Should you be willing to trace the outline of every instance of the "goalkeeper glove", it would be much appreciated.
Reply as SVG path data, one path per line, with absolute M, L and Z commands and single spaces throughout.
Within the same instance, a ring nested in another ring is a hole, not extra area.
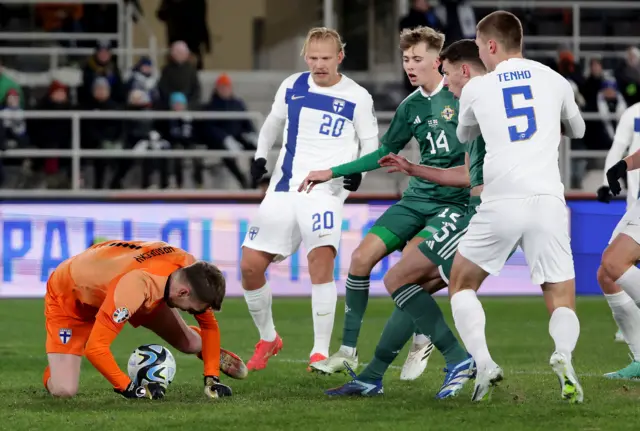
M 207 397 L 212 398 L 218 398 L 226 396 L 231 396 L 232 392 L 231 388 L 227 385 L 221 384 L 219 378 L 215 376 L 204 376 L 204 392 Z
M 256 182 L 260 180 L 267 172 L 266 165 L 267 160 L 264 158 L 253 159 L 251 166 L 250 171 L 253 181 Z
M 159 399 L 163 398 L 165 393 L 165 388 L 158 383 L 152 382 L 145 385 L 137 385 L 132 382 L 123 390 L 114 389 L 115 392 L 120 394 L 126 398 L 134 399 L 138 398 Z
M 352 191 L 352 192 L 357 191 L 360 186 L 362 179 L 362 174 L 360 173 L 355 173 L 357 174 L 353 174 L 345 176 L 343 180 L 343 186 L 345 190 Z
M 597 191 L 597 199 L 599 202 L 606 203 L 610 203 L 612 197 L 609 186 L 604 185 L 600 187 Z
M 619 195 L 621 191 L 621 187 L 618 180 L 626 176 L 627 170 L 627 164 L 625 160 L 621 160 L 608 170 L 606 174 L 607 180 L 611 193 L 615 196 Z

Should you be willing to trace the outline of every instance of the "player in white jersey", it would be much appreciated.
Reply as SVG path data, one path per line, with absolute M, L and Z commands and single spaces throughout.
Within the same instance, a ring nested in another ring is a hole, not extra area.
M 640 103 L 636 103 L 625 110 L 618 123 L 613 143 L 607 155 L 605 166 L 604 185 L 597 190 L 597 198 L 600 202 L 609 203 L 612 197 L 607 181 L 606 172 L 623 157 L 631 154 L 640 149 Z M 605 272 L 599 267 L 597 275 L 599 284 L 610 304 L 617 324 L 618 319 L 615 315 L 614 304 L 618 303 L 619 296 L 608 296 L 620 294 L 622 290 L 616 285 L 614 281 L 607 277 Z M 640 189 L 640 171 L 635 170 L 626 173 L 627 185 L 627 212 L 631 209 L 637 200 Z M 622 329 L 618 329 L 614 338 L 616 342 L 626 342 Z M 616 228 L 609 242 L 610 244 L 619 232 Z M 626 220 L 620 222 L 625 225 Z
M 620 370 L 605 374 L 606 378 L 631 380 L 640 379 L 640 308 L 640 270 L 635 266 L 640 258 L 640 201 L 636 201 L 627 211 L 614 230 L 609 245 L 603 254 L 602 261 L 598 271 L 598 280 L 620 330 L 631 351 L 632 361 L 628 366 Z M 614 146 L 622 147 L 638 145 L 640 127 L 640 104 L 636 104 L 625 111 L 616 131 Z M 640 167 L 640 148 L 636 147 L 636 151 L 606 170 L 607 188 L 607 202 L 611 195 L 618 195 L 621 190 L 618 180 L 626 176 L 629 183 L 632 173 Z M 610 163 L 610 156 L 606 159 Z
M 268 359 L 278 353 L 283 344 L 275 329 L 271 309 L 272 293 L 264 274 L 271 262 L 279 262 L 294 253 L 302 243 L 306 248 L 309 273 L 312 285 L 312 311 L 314 327 L 314 345 L 310 355 L 310 364 L 327 358 L 333 326 L 337 293 L 334 278 L 334 261 L 341 237 L 343 204 L 349 192 L 357 188 L 362 178 L 359 174 L 343 180 L 333 180 L 315 188 L 312 193 L 299 193 L 298 188 L 309 171 L 323 169 L 354 160 L 361 154 L 373 152 L 378 146 L 378 128 L 371 96 L 368 91 L 337 70 L 344 57 L 344 46 L 338 33 L 328 28 L 314 28 L 309 32 L 302 52 L 311 72 L 293 74 L 284 80 L 277 92 L 271 110 L 260 132 L 256 154 L 251 171 L 255 181 L 266 172 L 266 160 L 268 152 L 283 129 L 283 145 L 266 194 L 243 242 L 241 265 L 242 283 L 249 310 L 260 334 L 260 339 L 247 366 L 251 371 L 266 368 Z
M 513 248 L 521 245 L 529 267 L 532 283 L 541 285 L 550 315 L 549 332 L 556 346 L 549 362 L 560 381 L 562 398 L 574 402 L 582 402 L 582 390 L 572 366 L 571 357 L 579 336 L 579 322 L 575 312 L 575 279 L 568 227 L 568 217 L 558 163 L 558 150 L 561 138 L 561 123 L 567 136 L 577 138 L 584 136 L 585 125 L 575 101 L 570 84 L 557 73 L 537 62 L 522 58 L 522 25 L 516 16 L 504 11 L 496 11 L 478 22 L 476 41 L 481 59 L 490 73 L 470 80 L 461 92 L 457 134 L 460 142 L 469 142 L 481 133 L 486 143 L 486 153 L 484 164 L 484 186 L 480 205 L 459 245 L 450 277 L 450 294 L 454 321 L 466 348 L 476 361 L 478 372 L 472 400 L 478 401 L 488 397 L 491 386 L 503 379 L 503 372 L 490 355 L 485 338 L 485 314 L 476 293 L 485 278 L 500 271 Z

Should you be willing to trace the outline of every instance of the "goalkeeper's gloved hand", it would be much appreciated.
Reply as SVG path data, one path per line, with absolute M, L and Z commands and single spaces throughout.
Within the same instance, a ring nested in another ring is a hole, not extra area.
M 253 159 L 251 166 L 250 171 L 252 178 L 254 182 L 258 182 L 267 172 L 266 165 L 267 160 L 264 158 Z
M 343 180 L 343 186 L 346 190 L 351 191 L 353 192 L 358 190 L 362 181 L 362 174 L 360 173 L 355 173 L 357 174 L 353 174 L 345 176 Z
M 597 191 L 597 199 L 599 202 L 606 203 L 610 203 L 612 196 L 609 186 L 604 185 L 600 187 Z
M 137 399 L 143 398 L 154 399 L 160 399 L 164 397 L 165 392 L 165 388 L 158 383 L 152 382 L 145 385 L 137 385 L 131 381 L 125 390 L 114 389 L 115 392 L 120 394 L 126 398 Z
M 621 191 L 621 187 L 618 180 L 626 176 L 627 170 L 627 164 L 625 160 L 621 160 L 613 166 L 608 170 L 606 174 L 607 180 L 611 193 L 615 196 L 619 195 Z
M 232 391 L 230 387 L 221 383 L 218 377 L 214 376 L 204 376 L 204 392 L 207 397 L 212 398 L 218 398 L 226 396 L 232 396 Z

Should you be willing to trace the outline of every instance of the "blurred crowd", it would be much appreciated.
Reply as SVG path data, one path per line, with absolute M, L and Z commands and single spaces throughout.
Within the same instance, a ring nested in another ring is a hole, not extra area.
M 76 64 L 82 71 L 82 85 L 71 88 L 54 79 L 42 96 L 25 95 L 19 85 L 0 67 L 0 149 L 70 149 L 72 137 L 71 119 L 25 119 L 24 110 L 64 111 L 75 110 L 104 111 L 127 110 L 131 111 L 168 110 L 182 113 L 174 119 L 152 121 L 144 118 L 119 120 L 86 119 L 81 121 L 81 146 L 88 149 L 134 149 L 138 151 L 172 149 L 217 149 L 233 151 L 254 150 L 257 143 L 257 132 L 250 120 L 195 120 L 192 112 L 211 112 L 246 111 L 245 103 L 234 94 L 232 80 L 225 74 L 219 75 L 211 95 L 203 95 L 197 71 L 203 67 L 203 56 L 212 51 L 206 0 L 161 0 L 154 14 L 164 24 L 169 51 L 165 64 L 161 68 L 148 57 L 139 58 L 133 69 L 121 71 L 116 60 L 116 41 L 60 41 L 65 46 L 93 48 L 95 53 Z M 621 61 L 604 63 L 600 58 L 575 59 L 570 48 L 561 46 L 547 63 L 572 83 L 577 101 L 583 112 L 599 115 L 600 121 L 588 121 L 585 139 L 572 141 L 572 149 L 606 150 L 611 147 L 618 119 L 627 107 L 640 101 L 640 49 L 630 46 Z M 212 159 L 197 158 L 193 160 L 161 158 L 155 159 L 82 159 L 82 187 L 118 189 L 124 187 L 162 188 L 205 187 L 207 172 L 214 173 L 221 169 L 230 172 L 240 188 L 254 188 L 261 185 L 251 183 L 246 167 L 234 157 Z M 472 8 L 467 0 L 411 0 L 409 13 L 398 21 L 399 30 L 424 25 L 443 31 L 448 43 L 463 38 L 474 38 L 477 19 L 482 18 L 482 10 Z M 118 29 L 118 12 L 115 4 L 85 4 L 41 3 L 33 9 L 37 24 L 43 31 L 68 33 L 81 32 L 116 33 Z M 0 157 L 0 186 L 11 188 L 68 188 L 71 180 L 69 158 L 41 158 L 21 159 Z M 603 159 L 572 159 L 571 188 L 580 188 L 587 170 L 603 169 Z M 520 17 L 528 34 L 538 34 L 540 20 L 530 11 L 545 12 L 539 8 L 532 8 Z M 553 29 L 552 33 L 571 34 L 572 12 L 559 10 L 559 16 L 552 17 L 562 27 Z M 0 32 L 21 7 L 9 8 L 0 2 Z M 602 16 L 591 17 L 608 36 L 616 26 Z M 133 20 L 145 14 L 138 0 L 126 0 L 134 8 Z M 403 73 L 404 87 L 393 90 L 398 94 L 414 90 Z M 395 109 L 396 103 L 379 106 L 383 109 Z M 630 12 L 623 19 L 635 19 Z
M 117 120 L 87 119 L 81 121 L 81 144 L 84 149 L 135 149 L 141 151 L 149 149 L 216 149 L 236 151 L 256 149 L 257 135 L 251 120 L 195 120 L 190 113 L 196 111 L 214 112 L 247 111 L 244 102 L 234 95 L 232 81 L 226 73 L 219 76 L 208 102 L 201 105 L 201 89 L 196 64 L 185 41 L 176 41 L 171 45 L 168 61 L 159 72 L 149 57 L 142 57 L 124 79 L 115 61 L 109 42 L 98 42 L 93 55 L 88 58 L 82 68 L 82 84 L 75 90 L 58 81 L 53 80 L 44 96 L 32 108 L 36 110 L 57 111 L 73 110 L 104 111 L 128 110 L 132 111 L 165 110 L 185 113 L 175 119 L 154 121 L 145 119 Z M 6 148 L 69 149 L 71 144 L 71 119 L 24 119 L 25 100 L 19 85 L 0 69 L 0 108 L 3 112 L 0 124 L 0 140 Z M 190 167 L 190 186 L 203 187 L 203 170 L 217 168 L 217 164 L 200 158 L 191 160 L 161 158 L 157 159 L 141 159 L 139 185 L 143 187 L 180 188 L 184 186 L 185 167 Z M 11 187 L 33 187 L 68 188 L 70 180 L 70 160 L 62 158 L 34 159 L 5 159 L 4 165 L 19 170 L 19 175 L 11 175 Z M 120 189 L 137 159 L 115 160 L 101 158 L 83 160 L 83 187 Z M 255 188 L 247 174 L 241 170 L 235 158 L 222 158 L 222 163 L 242 188 Z M 154 172 L 158 179 L 152 182 Z

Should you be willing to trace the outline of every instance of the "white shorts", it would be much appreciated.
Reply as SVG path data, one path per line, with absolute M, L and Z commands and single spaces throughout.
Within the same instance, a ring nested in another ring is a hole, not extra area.
M 337 251 L 340 243 L 344 202 L 342 198 L 318 191 L 309 193 L 287 192 L 268 192 L 260 206 L 256 218 L 251 222 L 242 246 L 276 255 L 273 262 L 279 262 L 297 251 L 302 242 L 308 253 L 315 248 L 323 246 L 331 246 Z
M 518 245 L 523 249 L 533 284 L 552 283 L 561 282 L 575 278 L 574 266 L 570 243 L 568 224 L 568 211 L 565 204 L 560 198 L 549 195 L 542 195 L 523 199 L 508 199 L 485 202 L 481 203 L 471 220 L 467 232 L 459 243 L 458 251 L 463 256 L 477 265 L 490 274 L 497 275 L 504 265 L 511 251 Z
M 615 228 L 611 237 L 609 244 L 621 233 L 630 236 L 636 243 L 640 244 L 640 201 L 637 201 L 624 215 Z

